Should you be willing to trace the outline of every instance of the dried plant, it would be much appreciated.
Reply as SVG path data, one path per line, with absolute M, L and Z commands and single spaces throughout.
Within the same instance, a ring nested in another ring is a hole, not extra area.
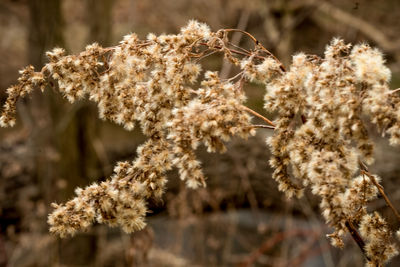
M 200 162 L 196 159 L 195 150 L 201 143 L 211 152 L 225 152 L 224 142 L 236 135 L 245 138 L 254 134 L 257 128 L 273 128 L 273 135 L 267 141 L 272 153 L 270 164 L 274 169 L 273 178 L 277 181 L 279 189 L 289 197 L 301 197 L 306 187 L 321 198 L 320 208 L 327 223 L 335 229 L 329 236 L 334 246 L 343 247 L 343 235 L 348 231 L 366 256 L 368 266 L 382 265 L 398 253 L 390 227 L 378 213 L 368 214 L 367 203 L 381 193 L 397 215 L 379 183 L 380 178 L 369 173 L 366 166 L 373 162 L 373 146 L 363 120 L 367 118 L 378 127 L 382 134 L 388 134 L 391 146 L 400 144 L 400 129 L 399 96 L 388 88 L 390 73 L 380 52 L 364 44 L 353 46 L 335 38 L 326 48 L 324 58 L 302 53 L 294 55 L 291 66 L 287 69 L 249 33 L 238 30 L 228 29 L 212 32 L 207 25 L 192 21 L 176 35 L 148 35 L 146 40 L 141 40 L 134 34 L 127 35 L 119 45 L 105 49 L 96 44 L 89 45 L 80 55 L 64 55 L 64 50 L 59 47 L 47 53 L 50 62 L 37 73 L 31 65 L 22 71 L 18 83 L 7 90 L 8 96 L 0 121 L 2 127 L 15 125 L 16 102 L 36 88 L 43 90 L 48 86 L 56 87 L 71 102 L 86 97 L 97 103 L 100 117 L 124 126 L 128 130 L 132 130 L 137 121 L 148 140 L 138 148 L 138 157 L 132 162 L 119 162 L 115 168 L 114 173 L 107 181 L 76 190 L 76 197 L 62 205 L 54 204 L 55 210 L 49 216 L 50 231 L 63 237 L 86 229 L 96 222 L 120 227 L 128 233 L 145 227 L 146 200 L 150 198 L 160 199 L 165 189 L 167 171 L 174 167 L 179 170 L 180 177 L 191 189 L 206 185 Z M 247 100 L 242 87 L 247 81 L 261 83 L 266 86 L 265 109 L 269 112 L 274 112 L 278 115 L 273 122 L 242 104 Z M 221 80 L 216 72 L 205 71 L 203 77 L 200 61 L 218 51 L 241 71 L 231 79 Z M 238 31 L 254 41 L 254 48 L 250 50 L 231 45 L 228 33 Z M 266 125 L 252 125 L 250 113 L 262 119 Z

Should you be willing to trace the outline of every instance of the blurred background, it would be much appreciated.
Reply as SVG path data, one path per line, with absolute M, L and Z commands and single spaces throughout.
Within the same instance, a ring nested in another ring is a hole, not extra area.
M 257 136 L 247 141 L 232 140 L 225 154 L 208 154 L 202 148 L 198 151 L 208 178 L 207 188 L 195 191 L 186 189 L 173 170 L 169 175 L 168 189 L 162 203 L 149 203 L 152 212 L 147 216 L 148 228 L 130 235 L 98 224 L 87 232 L 62 240 L 49 235 L 46 221 L 52 202 L 63 202 L 72 197 L 74 188 L 105 179 L 111 174 L 115 161 L 134 159 L 137 145 L 145 140 L 139 130 L 128 132 L 117 126 L 98 119 L 95 104 L 83 101 L 72 105 L 58 95 L 55 90 L 49 88 L 44 94 L 38 93 L 19 103 L 17 125 L 11 129 L 0 129 L 0 266 L 342 266 L 363 266 L 364 258 L 352 239 L 348 237 L 345 250 L 331 248 L 324 235 L 331 231 L 322 221 L 318 207 L 319 200 L 309 193 L 301 200 L 289 201 L 277 190 L 268 165 L 269 152 L 264 140 L 271 132 L 265 129 L 259 130 Z M 310 0 L 174 0 L 0 0 L 0 103 L 4 103 L 6 97 L 5 90 L 18 79 L 18 71 L 29 63 L 39 68 L 46 62 L 44 52 L 56 46 L 63 47 L 70 53 L 77 53 L 94 40 L 104 46 L 117 45 L 123 35 L 134 32 L 143 38 L 149 33 L 175 33 L 192 18 L 207 23 L 214 30 L 222 28 L 238 28 L 250 32 L 285 64 L 290 64 L 291 55 L 297 51 L 320 55 L 333 37 L 343 37 L 347 43 L 367 42 L 383 50 L 393 74 L 391 88 L 400 88 L 400 22 L 400 0 L 338 0 L 334 1 Z M 389 147 L 387 141 L 378 135 L 372 125 L 369 130 L 376 142 L 376 162 L 370 170 L 384 178 L 382 183 L 395 206 L 400 207 L 399 173 L 400 151 Z M 249 84 L 246 88 L 249 98 L 247 104 L 262 114 L 264 88 Z M 399 223 L 381 198 L 371 204 L 371 210 L 379 210 L 394 229 L 398 229 Z M 220 56 L 206 59 L 207 68 L 221 71 L 221 75 L 228 77 L 233 71 Z M 240 35 L 233 35 L 233 41 L 240 45 L 247 45 Z M 395 259 L 389 266 L 400 266 L 400 259 Z

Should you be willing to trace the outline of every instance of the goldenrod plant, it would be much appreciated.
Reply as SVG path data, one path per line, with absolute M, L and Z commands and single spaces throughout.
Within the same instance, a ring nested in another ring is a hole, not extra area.
M 274 170 L 273 177 L 285 196 L 301 198 L 307 188 L 321 199 L 320 208 L 326 223 L 335 230 L 328 236 L 333 246 L 343 247 L 343 236 L 348 232 L 361 248 L 368 266 L 381 266 L 399 253 L 394 241 L 394 231 L 378 212 L 367 213 L 367 203 L 381 194 L 396 215 L 400 217 L 384 192 L 379 177 L 368 172 L 368 167 L 373 161 L 373 144 L 368 135 L 365 119 L 375 124 L 382 134 L 388 136 L 391 145 L 400 145 L 400 96 L 388 86 L 391 74 L 380 51 L 364 43 L 353 46 L 335 38 L 326 48 L 324 57 L 300 53 L 293 55 L 291 65 L 287 68 L 250 34 L 241 30 L 224 29 L 213 32 L 207 25 L 192 20 L 177 35 L 149 35 L 142 41 L 134 34 L 126 35 L 119 45 L 107 48 L 94 44 L 87 46 L 86 50 L 77 55 L 66 55 L 61 47 L 47 53 L 49 62 L 37 73 L 31 65 L 22 70 L 17 84 L 7 89 L 8 96 L 0 120 L 0 126 L 14 126 L 17 101 L 37 88 L 44 90 L 50 86 L 58 89 L 71 103 L 85 97 L 97 103 L 100 118 L 114 122 L 131 131 L 137 123 L 149 139 L 137 149 L 138 157 L 132 162 L 118 162 L 109 180 L 76 189 L 76 197 L 64 204 L 53 204 L 55 210 L 47 217 L 51 232 L 63 237 L 86 229 L 96 222 L 120 227 L 128 233 L 144 228 L 148 198 L 160 199 L 165 189 L 167 171 L 176 168 L 188 187 L 193 189 L 206 186 L 200 162 L 196 158 L 195 151 L 201 143 L 211 152 L 225 152 L 225 143 L 233 136 L 245 138 L 254 135 L 257 129 L 270 129 L 274 134 L 266 140 L 273 156 L 269 161 Z M 256 82 L 266 87 L 264 107 L 269 114 L 277 114 L 272 121 L 244 105 L 246 98 L 243 87 L 246 82 Z M 227 79 L 221 79 L 217 72 L 202 70 L 201 62 L 213 53 L 222 53 L 224 57 L 239 69 L 236 75 Z M 230 32 L 239 32 L 255 43 L 253 49 L 246 49 L 230 43 Z M 261 118 L 265 124 L 253 124 L 251 115 Z

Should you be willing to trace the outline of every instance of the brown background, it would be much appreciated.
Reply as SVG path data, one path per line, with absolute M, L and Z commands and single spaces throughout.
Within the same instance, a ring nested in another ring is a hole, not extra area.
M 300 201 L 287 201 L 277 190 L 268 165 L 268 152 L 264 141 L 270 130 L 261 130 L 256 137 L 246 141 L 234 140 L 225 155 L 209 155 L 200 148 L 199 154 L 208 177 L 208 188 L 196 191 L 188 190 L 182 185 L 174 172 L 170 173 L 168 187 L 163 203 L 149 203 L 153 213 L 148 215 L 149 228 L 132 235 L 123 234 L 120 230 L 97 225 L 90 231 L 65 240 L 60 240 L 48 234 L 46 220 L 50 202 L 62 202 L 72 197 L 74 188 L 102 180 L 109 176 L 116 161 L 134 158 L 136 146 L 145 140 L 139 131 L 127 132 L 117 126 L 98 120 L 95 105 L 85 101 L 71 105 L 50 88 L 45 94 L 37 93 L 18 104 L 19 116 L 16 128 L 0 130 L 0 265 L 19 266 L 287 266 L 363 266 L 362 255 L 352 240 L 348 238 L 346 250 L 331 248 L 323 235 L 330 230 L 323 223 L 318 210 L 318 200 L 309 194 Z M 290 56 L 297 51 L 321 55 L 327 43 L 334 37 L 340 36 L 348 42 L 367 42 L 383 51 L 393 72 L 391 88 L 400 88 L 400 0 L 340 0 L 336 1 L 270 0 L 192 0 L 0 0 L 0 104 L 5 101 L 5 89 L 16 81 L 19 69 L 30 63 L 40 68 L 45 62 L 44 52 L 56 46 L 64 47 L 71 53 L 78 53 L 89 43 L 96 41 L 105 46 L 116 45 L 123 35 L 136 31 L 142 39 L 149 33 L 176 33 L 190 19 L 197 19 L 210 25 L 213 30 L 224 28 L 239 28 L 250 32 L 286 65 L 290 63 Z M 370 127 L 370 131 L 377 143 L 376 162 L 370 170 L 383 177 L 383 185 L 396 206 L 400 205 L 399 176 L 399 150 L 393 148 Z M 262 107 L 263 88 L 250 84 L 247 89 L 250 107 L 264 114 Z M 205 66 L 229 76 L 233 71 L 218 57 L 210 57 Z M 394 228 L 399 224 L 380 198 L 371 204 L 371 208 L 381 211 Z M 399 266 L 400 261 L 396 258 L 390 266 Z M 239 38 L 240 45 L 247 44 Z

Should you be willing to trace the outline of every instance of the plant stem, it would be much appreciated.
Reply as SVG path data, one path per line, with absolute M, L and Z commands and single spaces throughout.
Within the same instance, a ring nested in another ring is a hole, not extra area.
M 385 193 L 384 190 L 383 186 L 378 183 L 373 175 L 372 176 L 369 172 L 362 170 L 361 173 L 364 174 L 369 177 L 371 181 L 377 188 L 380 193 L 384 199 L 386 203 L 391 209 L 395 215 L 398 219 L 400 222 L 400 215 Z
M 274 127 L 275 127 L 275 124 L 271 121 L 262 115 L 251 109 L 245 106 L 242 106 L 243 109 L 257 117 L 261 119 L 270 125 Z
M 271 129 L 275 129 L 275 127 L 274 126 L 266 125 L 253 125 L 249 127 L 256 128 L 264 128 Z
M 372 260 L 367 256 L 365 249 L 365 243 L 353 224 L 350 220 L 346 220 L 345 224 L 350 234 L 360 248 L 362 252 L 369 262 L 370 261 Z

